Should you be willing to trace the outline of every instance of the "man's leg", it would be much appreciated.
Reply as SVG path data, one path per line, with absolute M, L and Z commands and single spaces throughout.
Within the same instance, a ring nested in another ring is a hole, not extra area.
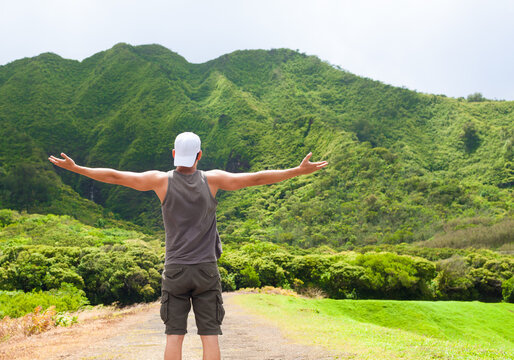
M 188 265 L 176 264 L 165 265 L 162 280 L 162 286 L 160 315 L 165 325 L 166 345 L 164 355 L 164 360 L 181 360 L 183 339 L 187 331 L 187 324 L 188 314 L 191 307 L 190 290 L 188 284 L 190 282 L 189 269 Z
M 182 358 L 182 345 L 184 338 L 185 335 L 167 335 L 167 338 L 165 351 L 164 356 L 164 360 L 181 360 Z
M 203 360 L 220 360 L 221 358 L 218 340 L 218 335 L 222 335 L 221 326 L 224 315 L 223 300 L 221 294 L 222 289 L 220 276 L 216 261 L 209 263 L 198 264 L 195 269 L 196 271 L 193 277 L 195 281 L 198 285 L 192 293 L 192 303 L 199 336 L 200 335 L 203 347 Z
M 219 344 L 218 339 L 218 335 L 200 335 L 203 347 L 203 360 L 220 360 L 221 358 Z

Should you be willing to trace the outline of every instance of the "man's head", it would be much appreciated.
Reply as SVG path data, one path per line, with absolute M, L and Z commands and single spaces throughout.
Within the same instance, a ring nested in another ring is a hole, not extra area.
M 195 163 L 201 156 L 201 142 L 199 136 L 191 132 L 183 132 L 176 136 L 173 152 L 174 160 L 174 166 L 193 167 Z

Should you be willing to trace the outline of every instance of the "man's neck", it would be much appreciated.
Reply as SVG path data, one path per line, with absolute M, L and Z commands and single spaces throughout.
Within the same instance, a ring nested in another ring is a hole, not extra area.
M 197 169 L 196 166 L 190 167 L 178 166 L 176 169 L 176 171 L 181 173 L 184 174 L 191 174 L 195 173 Z

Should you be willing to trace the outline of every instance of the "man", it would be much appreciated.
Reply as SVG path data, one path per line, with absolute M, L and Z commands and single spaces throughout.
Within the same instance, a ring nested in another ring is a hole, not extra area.
M 231 191 L 253 186 L 276 183 L 300 175 L 309 174 L 328 165 L 326 161 L 311 163 L 309 159 L 313 153 L 309 153 L 297 167 L 283 170 L 265 170 L 252 173 L 232 173 L 220 170 L 201 171 L 197 169 L 197 165 L 202 156 L 200 137 L 191 132 L 185 132 L 178 135 L 175 140 L 175 147 L 172 152 L 176 169 L 166 172 L 154 170 L 139 173 L 122 171 L 106 168 L 89 168 L 76 165 L 74 161 L 62 152 L 63 160 L 50 155 L 49 160 L 56 165 L 102 182 L 121 185 L 141 191 L 154 191 L 160 200 L 166 236 L 166 247 L 165 268 L 162 275 L 161 317 L 166 327 L 167 340 L 164 356 L 165 360 L 181 359 L 183 338 L 187 330 L 187 318 L 192 303 L 198 330 L 203 346 L 203 360 L 220 360 L 218 336 L 222 334 L 220 326 L 225 313 L 221 291 L 221 281 L 217 263 L 222 251 L 216 224 L 216 207 L 218 202 L 215 198 L 218 189 Z

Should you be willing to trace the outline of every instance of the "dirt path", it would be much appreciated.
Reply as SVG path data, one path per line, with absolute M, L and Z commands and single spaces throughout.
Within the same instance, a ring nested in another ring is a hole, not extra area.
M 10 341 L 0 345 L 0 359 L 12 359 L 14 353 L 16 359 L 35 359 L 104 360 L 108 359 L 141 360 L 163 359 L 166 337 L 160 316 L 158 303 L 152 303 L 131 314 L 119 318 L 98 320 L 82 325 L 52 330 L 46 333 L 15 342 Z M 234 293 L 223 293 L 226 312 L 222 327 L 223 335 L 219 336 L 222 359 L 231 360 L 291 360 L 310 359 L 314 360 L 337 359 L 355 359 L 355 357 L 332 353 L 319 347 L 296 343 L 284 337 L 278 328 L 271 325 L 265 320 L 250 314 L 232 301 L 232 297 L 238 295 Z M 188 319 L 188 333 L 185 337 L 183 347 L 183 360 L 202 360 L 202 350 L 200 338 L 197 333 L 192 309 Z

